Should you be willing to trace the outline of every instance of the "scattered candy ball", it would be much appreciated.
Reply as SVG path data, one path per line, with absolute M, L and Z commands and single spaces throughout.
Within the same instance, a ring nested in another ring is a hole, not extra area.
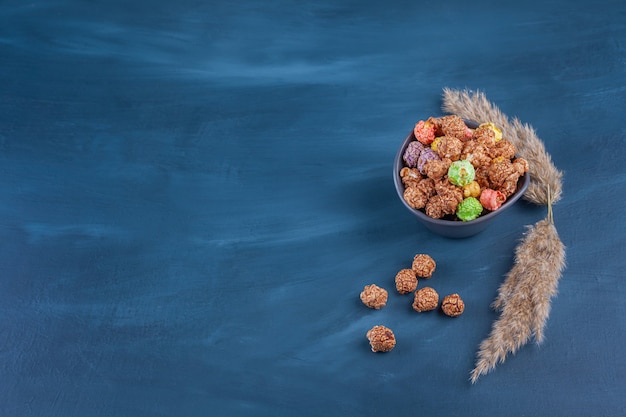
M 514 159 L 516 150 L 514 145 L 509 141 L 505 139 L 501 139 L 503 140 L 497 141 L 495 145 L 489 149 L 490 156 L 495 159 L 496 158 Z
M 388 298 L 388 293 L 385 289 L 373 284 L 370 285 L 366 285 L 360 295 L 360 299 L 367 307 L 375 309 L 380 309 L 386 305 Z
M 487 124 L 483 123 L 476 128 L 473 135 L 474 139 L 479 143 L 486 146 L 490 147 L 495 145 L 496 139 L 496 131 Z
M 423 208 L 428 201 L 431 196 L 435 194 L 435 183 L 430 179 L 426 178 L 422 179 L 417 183 L 412 186 L 405 189 L 403 197 L 407 204 L 412 207 L 418 209 Z M 412 179 L 409 181 L 413 181 Z
M 456 213 L 457 217 L 463 221 L 470 221 L 475 219 L 480 216 L 483 210 L 483 206 L 481 204 L 479 200 L 474 197 L 467 197 L 458 205 Z
M 381 325 L 377 325 L 370 329 L 366 334 L 367 340 L 368 338 L 370 344 L 372 352 L 389 352 L 395 347 L 396 343 L 396 339 L 394 334 L 392 330 L 386 327 Z
M 425 165 L 428 161 L 439 160 L 441 159 L 437 152 L 436 152 L 430 148 L 424 148 L 421 152 L 418 159 L 417 166 L 418 169 L 421 174 L 425 174 Z
M 482 206 L 488 210 L 492 211 L 496 210 L 501 207 L 501 206 L 506 200 L 506 196 L 502 192 L 495 190 L 489 189 L 485 189 L 480 196 L 480 202 Z
M 459 160 L 464 146 L 462 140 L 452 136 L 443 136 L 440 137 L 436 147 L 437 147 L 437 153 L 441 159 L 449 159 L 453 161 Z
M 416 290 L 418 284 L 418 280 L 415 273 L 412 269 L 401 269 L 397 274 L 395 278 L 395 282 L 397 291 L 401 294 L 407 294 Z
M 436 124 L 433 122 L 432 118 L 425 121 L 421 120 L 415 125 L 414 130 L 414 135 L 416 139 L 420 142 L 425 145 L 430 145 L 434 141 L 437 128 Z
M 497 210 L 516 191 L 519 178 L 528 172 L 528 161 L 515 157 L 516 150 L 514 145 L 504 137 L 501 129 L 492 122 L 483 123 L 475 129 L 470 129 L 458 115 L 449 115 L 438 118 L 431 117 L 416 124 L 413 132 L 416 140 L 410 142 L 403 157 L 405 163 L 400 174 L 405 189 L 404 198 L 408 205 L 417 210 L 421 210 L 431 218 L 462 221 L 472 221 L 468 216 L 461 220 L 457 213 L 466 213 L 465 209 L 457 210 L 464 198 L 473 197 L 489 211 Z M 461 194 L 452 193 L 450 188 L 442 186 L 436 187 L 435 192 L 420 190 L 408 190 L 421 184 L 419 179 L 432 179 L 436 185 L 444 181 L 453 189 L 457 189 Z M 495 201 L 490 193 L 481 200 L 481 195 L 488 189 L 499 192 Z M 404 168 L 418 169 L 408 175 Z M 478 217 L 487 211 L 481 210 Z
M 483 128 L 491 130 L 494 134 L 494 138 L 495 142 L 499 142 L 503 137 L 501 129 L 497 127 L 494 123 L 488 122 L 490 123 L 484 123 L 480 125 L 479 124 L 479 128 Z
M 419 172 L 427 176 L 426 177 L 435 181 L 440 181 L 447 173 L 451 163 L 451 160 L 447 159 L 435 159 L 433 160 L 427 160 L 422 166 L 422 171 Z
M 433 218 L 440 218 L 449 215 L 455 214 L 458 205 L 463 199 L 463 192 L 461 188 L 453 185 L 445 179 L 435 182 L 435 190 L 436 194 L 429 199 L 424 207 L 426 214 Z
M 403 159 L 407 167 L 413 168 L 417 167 L 418 160 L 423 149 L 424 149 L 424 145 L 418 141 L 412 141 L 407 147 L 403 155 Z
M 448 172 L 448 180 L 453 184 L 462 187 L 469 184 L 474 181 L 475 175 L 475 170 L 473 166 L 469 161 L 465 160 L 459 160 L 453 162 L 450 166 Z
M 442 302 L 441 307 L 443 313 L 451 317 L 457 317 L 461 315 L 464 311 L 465 306 L 463 301 L 459 295 L 455 293 L 445 296 Z
M 416 291 L 414 297 L 414 301 L 412 306 L 415 311 L 420 312 L 430 311 L 436 309 L 438 305 L 439 297 L 438 293 L 433 288 L 429 287 L 425 287 Z
M 481 189 L 479 184 L 477 181 L 473 181 L 468 184 L 464 186 L 463 187 L 463 196 L 466 197 L 473 197 L 478 198 L 481 194 Z
M 427 254 L 415 254 L 412 264 L 412 269 L 417 277 L 429 279 L 434 272 L 436 268 L 436 263 L 432 257 Z
M 430 145 L 431 149 L 436 152 L 438 151 L 438 145 L 441 139 L 441 137 L 436 137 L 432 143 Z
M 410 188 L 418 184 L 423 180 L 423 178 L 419 171 L 415 168 L 404 167 L 400 172 L 401 181 L 405 187 L 405 191 Z
M 464 122 L 462 118 L 457 115 L 448 115 L 441 117 L 438 121 L 438 127 L 442 134 L 446 136 L 454 137 L 461 140 L 465 140 L 466 138 L 467 127 Z

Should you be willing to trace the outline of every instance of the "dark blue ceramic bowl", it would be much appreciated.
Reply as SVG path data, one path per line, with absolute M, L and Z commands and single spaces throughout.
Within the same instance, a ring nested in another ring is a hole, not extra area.
M 487 228 L 497 216 L 501 216 L 503 214 L 522 197 L 530 182 L 530 175 L 527 173 L 518 180 L 517 189 L 498 210 L 493 211 L 483 215 L 474 220 L 465 222 L 457 220 L 453 220 L 435 219 L 427 216 L 423 210 L 417 210 L 409 206 L 403 198 L 404 192 L 404 187 L 399 174 L 401 169 L 405 166 L 402 157 L 409 143 L 416 139 L 412 131 L 411 131 L 400 147 L 395 157 L 393 168 L 394 182 L 397 193 L 404 206 L 428 229 L 433 232 L 440 235 L 451 238 L 465 238 L 476 234 Z M 465 122 L 469 127 L 474 128 L 478 125 L 472 122 Z

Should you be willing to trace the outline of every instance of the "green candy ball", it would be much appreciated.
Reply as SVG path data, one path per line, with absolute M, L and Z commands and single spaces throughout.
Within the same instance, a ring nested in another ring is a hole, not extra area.
M 456 213 L 457 217 L 463 221 L 470 221 L 476 219 L 482 212 L 483 208 L 479 200 L 474 197 L 467 197 L 458 205 Z
M 473 166 L 469 161 L 465 160 L 453 161 L 448 170 L 448 180 L 453 184 L 459 186 L 464 186 L 472 182 L 475 178 L 475 170 Z

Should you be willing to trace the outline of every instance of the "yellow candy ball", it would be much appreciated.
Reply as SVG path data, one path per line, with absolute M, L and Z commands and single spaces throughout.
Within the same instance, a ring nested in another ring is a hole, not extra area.
M 463 187 L 463 194 L 465 198 L 468 197 L 474 197 L 476 198 L 480 196 L 481 192 L 480 186 L 477 181 L 472 181 L 472 182 L 464 186 Z
M 441 140 L 441 137 L 436 137 L 433 142 L 432 142 L 430 146 L 432 150 L 436 152 L 438 151 L 437 148 L 438 145 Z

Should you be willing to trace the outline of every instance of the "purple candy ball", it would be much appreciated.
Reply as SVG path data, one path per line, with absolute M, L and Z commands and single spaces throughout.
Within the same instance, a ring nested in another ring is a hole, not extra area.
M 408 167 L 413 168 L 417 167 L 419 157 L 421 153 L 424 149 L 424 145 L 417 141 L 411 141 L 408 145 L 404 153 L 403 158 L 404 161 Z
M 439 160 L 441 159 L 437 153 L 433 150 L 430 148 L 424 148 L 420 155 L 418 159 L 417 167 L 420 172 L 420 173 L 425 174 L 423 170 L 424 165 L 427 161 L 434 160 Z

